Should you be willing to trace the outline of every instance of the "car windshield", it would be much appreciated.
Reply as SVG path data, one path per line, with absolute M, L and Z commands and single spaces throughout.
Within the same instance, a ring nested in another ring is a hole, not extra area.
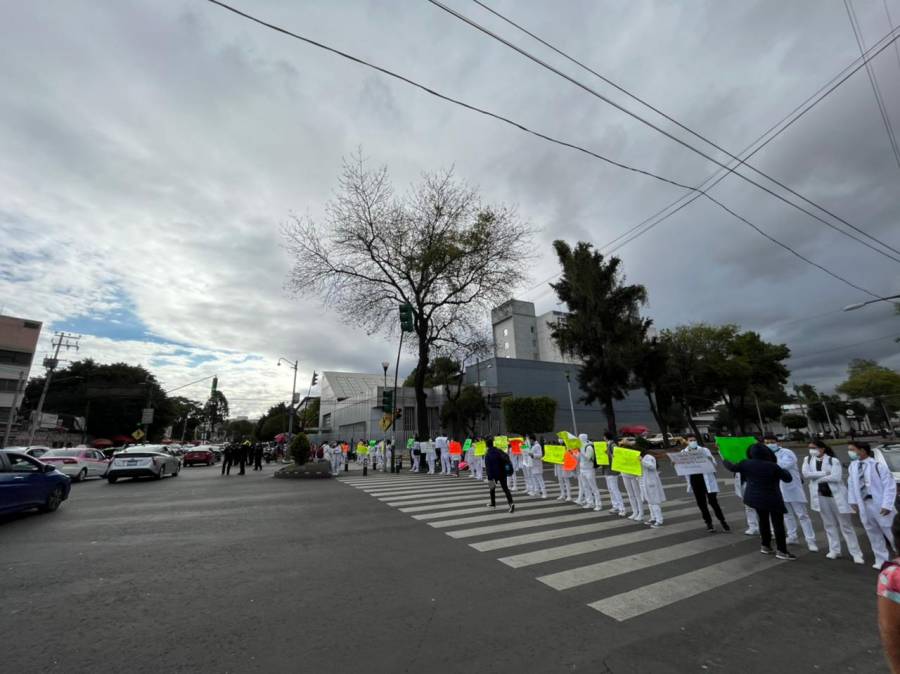
M 153 451 L 149 451 L 133 450 L 134 451 L 125 452 L 117 454 L 115 458 L 143 458 L 161 456 L 165 455 L 158 452 Z
M 80 455 L 83 450 L 79 449 L 58 449 L 54 450 L 50 450 L 45 453 L 43 457 L 76 457 Z
M 896 450 L 883 451 L 882 454 L 891 470 L 900 472 L 900 447 Z

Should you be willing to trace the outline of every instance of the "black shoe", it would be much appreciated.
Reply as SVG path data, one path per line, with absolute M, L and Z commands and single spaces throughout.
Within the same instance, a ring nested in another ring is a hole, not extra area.
M 514 503 L 510 503 L 508 511 L 510 514 L 514 513 L 515 509 L 515 507 Z
M 730 532 L 731 530 L 730 526 L 723 520 L 722 522 L 721 520 L 721 525 L 724 531 L 726 532 Z
M 768 555 L 772 555 L 774 551 L 771 547 L 765 546 L 761 546 L 760 551 L 763 554 Z
M 711 524 L 707 524 L 707 532 L 712 533 L 716 532 L 714 526 L 710 523 Z
M 776 558 L 780 560 L 785 560 L 792 561 L 798 558 L 793 554 L 788 552 L 784 552 L 778 551 L 776 554 Z

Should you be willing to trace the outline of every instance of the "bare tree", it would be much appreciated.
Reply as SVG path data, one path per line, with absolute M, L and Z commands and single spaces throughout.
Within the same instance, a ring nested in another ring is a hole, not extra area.
M 287 286 L 297 295 L 314 294 L 339 311 L 348 321 L 365 327 L 369 333 L 395 334 L 399 327 L 398 306 L 405 302 L 413 307 L 415 340 L 409 345 L 418 354 L 415 382 L 418 436 L 424 440 L 429 434 L 424 378 L 432 352 L 446 352 L 474 342 L 486 312 L 505 298 L 523 275 L 531 250 L 531 231 L 510 207 L 484 204 L 477 192 L 455 178 L 451 170 L 426 175 L 403 196 L 396 196 L 385 167 L 370 171 L 360 154 L 345 162 L 335 198 L 327 204 L 325 225 L 294 218 L 282 230 L 295 261 Z

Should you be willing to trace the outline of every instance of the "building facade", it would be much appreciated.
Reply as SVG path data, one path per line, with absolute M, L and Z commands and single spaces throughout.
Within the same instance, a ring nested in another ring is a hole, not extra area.
M 575 360 L 561 353 L 551 335 L 552 326 L 566 319 L 566 312 L 552 311 L 536 316 L 534 303 L 512 299 L 491 310 L 491 317 L 495 357 L 561 363 L 575 363 Z
M 27 382 L 33 362 L 42 326 L 41 322 L 16 317 L 0 316 L 0 439 L 2 439 L 6 424 L 11 415 L 15 422 L 22 401 L 24 387 Z M 21 386 L 17 393 L 17 388 Z

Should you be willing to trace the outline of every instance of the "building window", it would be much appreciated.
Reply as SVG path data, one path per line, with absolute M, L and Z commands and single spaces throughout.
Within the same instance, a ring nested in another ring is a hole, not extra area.
M 31 364 L 32 358 L 32 354 L 23 352 L 4 350 L 0 349 L 0 364 L 9 365 L 18 365 L 27 366 Z
M 509 351 L 509 342 L 505 342 L 504 345 L 505 350 Z
M 0 379 L 0 392 L 15 392 L 17 388 L 18 380 L 14 379 Z
M 504 328 L 503 331 L 503 335 L 504 337 L 508 336 L 508 329 Z
M 532 327 L 531 325 L 530 330 L 532 334 L 533 334 L 535 330 L 533 325 Z

